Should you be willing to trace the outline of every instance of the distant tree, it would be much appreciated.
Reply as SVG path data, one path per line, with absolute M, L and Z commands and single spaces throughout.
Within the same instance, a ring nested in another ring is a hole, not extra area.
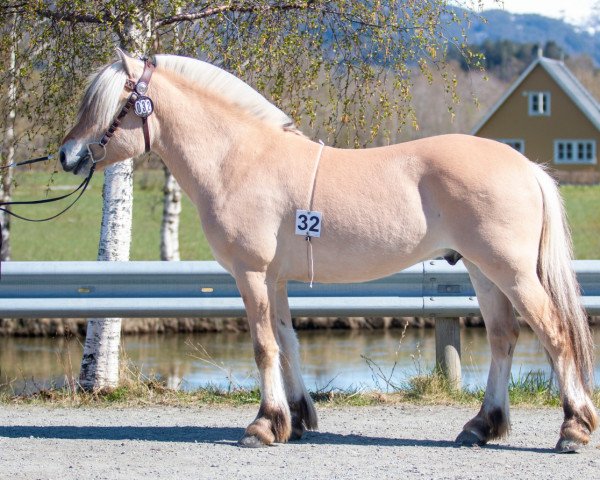
M 588 56 L 579 56 L 577 57 L 571 57 L 567 59 L 567 64 L 569 68 L 581 82 L 588 91 L 600 102 L 600 69 L 595 64 L 593 59 Z
M 530 65 L 537 56 L 540 45 L 529 43 L 518 43 L 505 39 L 500 40 L 486 40 L 482 44 L 471 46 L 472 50 L 481 55 L 481 63 L 485 70 L 497 76 L 503 81 L 507 81 L 512 79 Z M 554 41 L 548 41 L 543 47 L 543 53 L 546 58 L 561 59 L 565 57 L 563 48 Z M 461 59 L 461 66 L 463 70 L 468 70 L 471 66 Z M 456 53 L 452 53 L 450 57 L 458 59 L 460 56 Z

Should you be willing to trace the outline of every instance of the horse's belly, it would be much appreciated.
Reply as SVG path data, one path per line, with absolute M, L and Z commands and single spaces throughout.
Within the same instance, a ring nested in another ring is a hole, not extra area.
M 358 229 L 354 232 L 332 228 L 328 230 L 325 216 L 322 237 L 311 239 L 310 243 L 302 237 L 296 238 L 277 254 L 287 257 L 278 259 L 281 269 L 281 277 L 297 280 L 310 280 L 310 266 L 312 262 L 315 281 L 326 283 L 338 283 L 364 281 L 389 275 L 420 261 L 428 256 L 435 247 L 427 238 L 425 222 L 417 220 L 407 224 L 396 223 L 385 228 L 386 233 L 376 230 L 369 234 L 368 230 Z
M 383 254 L 377 259 L 365 259 L 358 261 L 354 258 L 348 258 L 347 260 L 340 256 L 333 263 L 318 259 L 314 259 L 314 281 L 324 283 L 347 283 L 367 281 L 387 276 L 409 267 L 414 264 L 422 260 L 422 256 L 414 253 L 407 255 L 399 255 L 396 253 L 388 255 Z M 307 279 L 306 273 L 305 276 L 299 279 Z

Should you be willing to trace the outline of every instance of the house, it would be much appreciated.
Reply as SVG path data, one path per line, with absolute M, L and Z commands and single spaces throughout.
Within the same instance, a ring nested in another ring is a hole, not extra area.
M 500 141 L 513 147 L 533 161 L 549 164 L 560 181 L 572 183 L 600 183 L 600 165 L 598 161 L 598 146 L 600 142 L 600 104 L 579 82 L 562 61 L 545 58 L 540 53 L 531 65 L 527 68 L 474 128 L 471 134 Z

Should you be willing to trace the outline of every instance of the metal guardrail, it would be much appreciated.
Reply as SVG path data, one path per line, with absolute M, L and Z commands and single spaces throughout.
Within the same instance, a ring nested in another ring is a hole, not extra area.
M 0 281 L 0 317 L 7 318 L 64 317 L 245 317 L 243 304 L 233 278 L 215 262 L 7 262 L 2 264 L 2 275 Z M 420 263 L 388 277 L 368 282 L 352 284 L 315 284 L 312 290 L 306 283 L 290 282 L 288 291 L 292 316 L 388 316 L 445 317 L 476 316 L 480 314 L 478 303 L 466 270 L 462 263 L 452 267 L 440 259 Z M 582 289 L 584 305 L 590 315 L 600 315 L 600 260 L 574 261 L 574 266 Z
M 243 304 L 233 278 L 215 262 L 7 262 L 2 265 L 0 284 L 0 318 L 74 317 L 245 317 Z M 420 263 L 388 277 L 368 282 L 352 284 L 315 284 L 312 290 L 306 283 L 292 282 L 287 285 L 292 316 L 398 316 L 435 317 L 436 361 L 454 387 L 461 388 L 461 376 L 459 316 L 476 316 L 481 313 L 467 272 L 462 262 L 452 267 L 440 259 Z M 573 262 L 582 290 L 584 304 L 589 315 L 600 315 L 600 260 Z

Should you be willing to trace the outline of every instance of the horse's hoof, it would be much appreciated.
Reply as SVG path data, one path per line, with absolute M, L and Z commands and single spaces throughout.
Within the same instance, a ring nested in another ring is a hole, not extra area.
M 259 448 L 266 447 L 269 445 L 264 444 L 257 436 L 253 435 L 245 435 L 238 441 L 238 445 L 245 448 Z
M 486 442 L 480 438 L 474 433 L 470 431 L 463 430 L 458 436 L 454 442 L 462 446 L 483 446 Z
M 302 419 L 297 416 L 292 415 L 292 427 L 290 436 L 289 440 L 294 441 L 301 440 L 306 430 L 303 423 Z
M 555 450 L 559 453 L 576 453 L 578 449 L 582 447 L 582 444 L 573 440 L 567 439 L 560 439 L 556 445 Z
M 289 440 L 292 441 L 297 441 L 301 440 L 306 429 L 302 428 L 292 428 L 292 431 Z

